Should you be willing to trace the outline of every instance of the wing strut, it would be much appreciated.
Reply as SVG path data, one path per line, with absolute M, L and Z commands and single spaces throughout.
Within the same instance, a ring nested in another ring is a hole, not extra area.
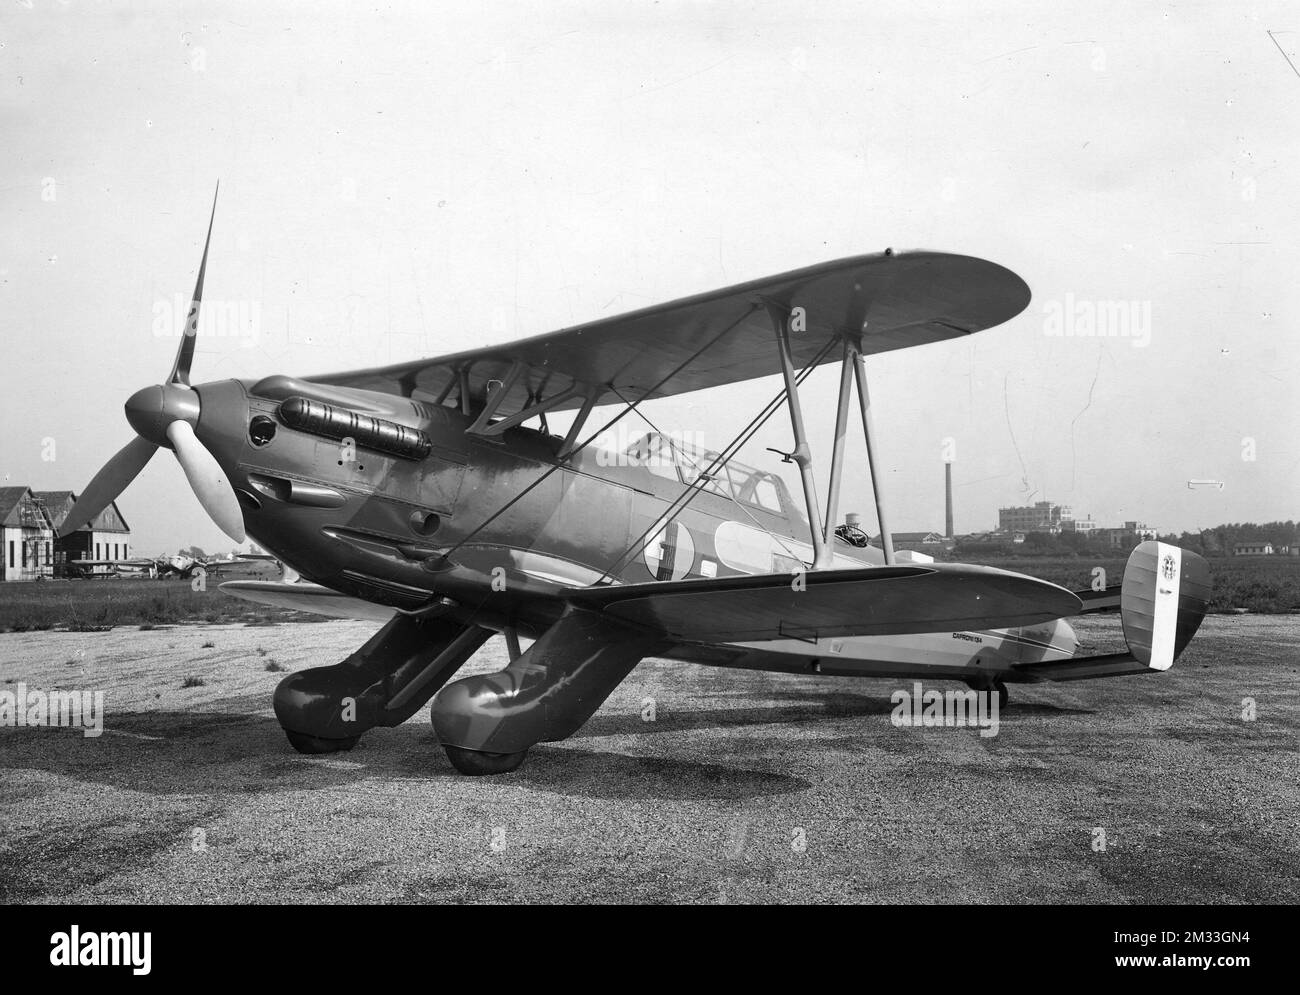
M 838 514 L 843 462 L 849 405 L 849 397 L 853 382 L 852 347 L 846 338 L 843 348 L 832 456 L 826 517 L 823 534 L 828 545 L 833 545 L 833 536 Z
M 855 381 L 866 444 L 867 456 L 880 531 L 885 564 L 892 565 L 895 561 L 892 538 L 887 525 L 884 500 L 876 460 L 876 446 L 864 360 L 860 350 L 848 337 L 844 339 L 825 523 L 822 522 L 816 495 L 812 455 L 805 429 L 789 344 L 791 311 L 786 306 L 765 298 L 763 302 L 770 317 L 777 340 L 782 372 L 786 386 L 785 396 L 795 438 L 795 448 L 790 458 L 799 468 L 814 550 L 813 569 L 824 569 L 833 566 L 832 536 L 838 509 L 843 473 L 843 461 L 851 381 Z
M 881 480 L 876 461 L 876 447 L 870 409 L 870 402 L 866 378 L 865 359 L 856 347 L 849 345 L 846 350 L 851 353 L 865 439 L 868 462 L 881 537 L 883 551 L 886 565 L 892 565 L 895 560 L 891 534 L 887 525 L 884 500 L 882 494 Z M 845 363 L 849 362 L 849 355 L 845 356 Z
M 795 439 L 795 448 L 790 458 L 799 468 L 814 551 L 813 569 L 823 569 L 831 566 L 833 558 L 826 541 L 816 495 L 811 450 L 807 440 L 789 342 L 791 310 L 771 300 L 764 300 L 776 336 L 782 372 L 786 387 L 786 400 Z

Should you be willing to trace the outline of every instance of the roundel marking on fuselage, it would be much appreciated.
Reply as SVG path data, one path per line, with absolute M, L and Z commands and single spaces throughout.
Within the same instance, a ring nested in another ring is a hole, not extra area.
M 643 561 L 653 579 L 677 581 L 683 579 L 692 572 L 695 558 L 695 545 L 689 529 L 674 519 L 654 532 L 646 542 L 643 553 Z

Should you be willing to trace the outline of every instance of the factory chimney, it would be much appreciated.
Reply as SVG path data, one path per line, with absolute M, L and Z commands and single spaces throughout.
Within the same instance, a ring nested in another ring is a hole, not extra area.
M 952 481 L 952 464 L 949 460 L 945 465 L 945 497 L 946 501 L 945 532 L 945 537 L 951 540 L 954 536 Z

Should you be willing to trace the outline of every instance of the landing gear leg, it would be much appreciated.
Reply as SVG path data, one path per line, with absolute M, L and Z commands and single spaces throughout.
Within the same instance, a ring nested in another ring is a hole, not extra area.
M 470 775 L 504 773 L 517 769 L 529 748 L 538 742 L 564 740 L 584 724 L 643 657 L 662 651 L 667 644 L 606 616 L 584 610 L 572 609 L 499 673 L 466 678 L 447 686 L 435 699 L 430 713 L 434 728 L 455 769 Z
M 399 614 L 359 649 L 338 664 L 308 669 L 288 676 L 278 685 L 274 697 L 274 711 L 292 746 L 301 753 L 318 755 L 353 749 L 363 732 L 376 726 L 394 726 L 403 723 L 432 697 L 493 633 L 489 630 L 440 619 L 419 620 Z
M 1004 681 L 993 678 L 967 679 L 966 684 L 972 689 L 979 692 L 996 693 L 998 697 L 999 712 L 1005 708 L 1009 701 L 1009 691 Z

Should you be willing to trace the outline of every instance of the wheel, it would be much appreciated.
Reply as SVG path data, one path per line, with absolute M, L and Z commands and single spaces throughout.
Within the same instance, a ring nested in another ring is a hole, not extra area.
M 316 755 L 350 751 L 357 743 L 361 737 L 357 736 L 340 739 L 326 739 L 292 731 L 285 729 L 285 734 L 293 748 L 303 754 Z
M 1007 687 L 1004 683 L 998 682 L 995 686 L 998 695 L 999 711 L 1005 709 L 1009 700 L 1009 692 Z
M 452 764 L 460 773 L 471 776 L 491 775 L 511 772 L 518 768 L 526 755 L 526 751 L 511 753 L 491 753 L 466 749 L 449 745 L 443 746 Z

